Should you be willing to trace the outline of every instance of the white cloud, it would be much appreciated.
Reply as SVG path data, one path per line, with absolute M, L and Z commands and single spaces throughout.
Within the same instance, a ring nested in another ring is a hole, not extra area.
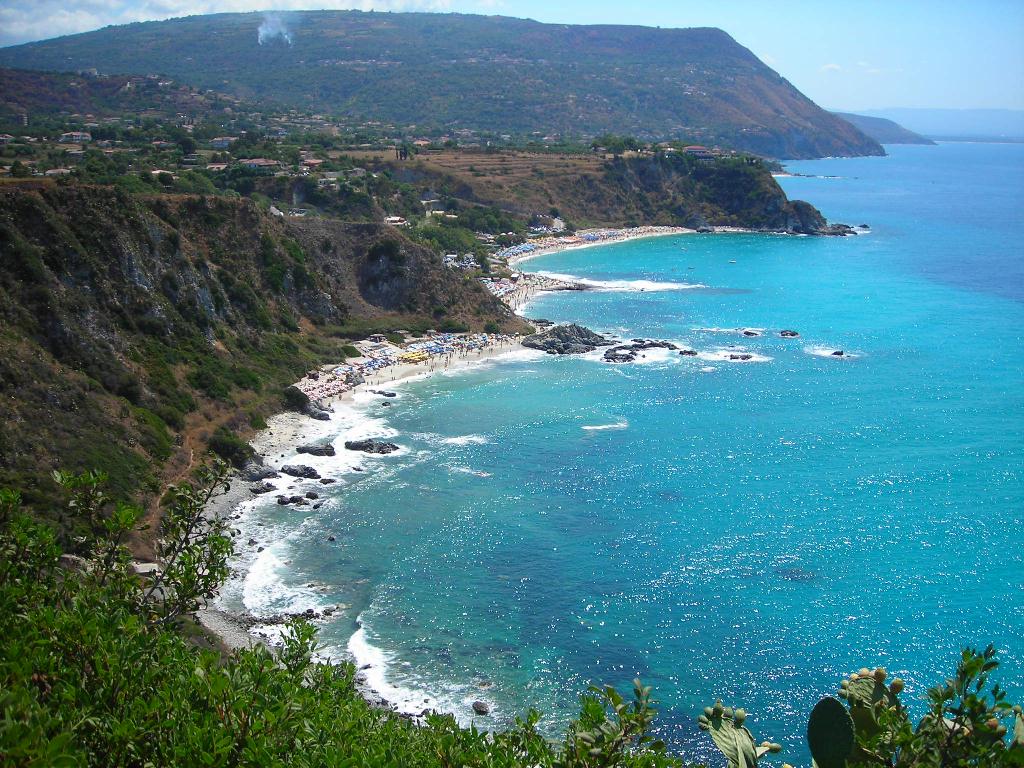
M 64 0 L 4 0 L 0 5 L 0 45 L 7 45 L 88 31 L 109 25 L 222 12 L 313 10 L 325 9 L 336 10 L 349 9 L 387 11 L 448 11 L 453 0 L 79 0 L 69 3 Z M 481 5 L 488 8 L 499 0 L 482 0 Z
M 841 71 L 842 67 L 838 64 L 834 63 L 826 63 L 820 67 L 820 70 L 824 72 L 834 72 Z

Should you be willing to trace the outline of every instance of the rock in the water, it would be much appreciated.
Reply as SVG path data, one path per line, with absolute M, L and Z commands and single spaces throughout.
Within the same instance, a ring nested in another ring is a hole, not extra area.
M 589 352 L 601 346 L 611 346 L 613 342 L 596 333 L 576 324 L 569 324 L 556 326 L 542 332 L 528 336 L 521 342 L 524 346 L 554 354 L 577 354 Z
M 317 499 L 319 498 L 319 494 L 315 492 L 311 491 L 310 491 L 305 494 L 305 498 L 310 499 Z
M 734 361 L 748 361 L 753 358 L 753 354 L 729 354 L 729 360 Z
M 333 484 L 337 482 L 335 479 L 329 478 L 321 478 L 319 482 L 323 485 L 328 485 Z
M 298 446 L 296 449 L 297 453 L 302 454 L 307 454 L 315 456 L 326 456 L 331 457 L 336 455 L 336 451 L 333 445 L 329 444 L 324 445 L 308 445 Z
M 473 702 L 472 707 L 475 713 L 479 715 L 488 715 L 490 712 L 490 706 L 485 702 L 478 700 Z
M 651 349 L 661 348 L 672 351 L 679 349 L 675 344 L 665 341 L 638 339 L 633 339 L 632 343 L 615 346 L 605 351 L 603 359 L 607 362 L 633 362 L 636 358 L 636 353 L 646 350 Z
M 255 495 L 263 494 L 274 490 L 275 488 L 273 485 L 267 482 L 261 482 L 250 486 L 250 492 Z
M 345 441 L 345 449 L 373 454 L 389 454 L 395 451 L 399 450 L 399 446 L 395 444 L 387 442 L 365 439 L 367 440 Z
M 304 465 L 286 465 L 281 468 L 281 472 L 289 476 L 310 479 L 320 479 L 319 473 L 311 467 Z
M 697 351 L 690 349 L 684 349 L 679 351 L 679 354 L 683 356 L 697 356 Z
M 842 350 L 836 350 L 831 353 L 833 357 L 834 356 L 841 357 L 845 355 L 844 351 Z
M 799 333 L 795 331 L 791 330 L 780 330 L 780 336 L 784 338 L 794 338 L 799 337 Z

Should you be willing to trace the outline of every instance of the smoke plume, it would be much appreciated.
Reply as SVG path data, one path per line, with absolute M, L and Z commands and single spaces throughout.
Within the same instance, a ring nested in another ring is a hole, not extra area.
M 270 13 L 264 15 L 263 20 L 258 30 L 258 41 L 259 45 L 263 45 L 274 39 L 279 37 L 288 45 L 292 45 L 292 35 L 285 21 L 279 14 Z

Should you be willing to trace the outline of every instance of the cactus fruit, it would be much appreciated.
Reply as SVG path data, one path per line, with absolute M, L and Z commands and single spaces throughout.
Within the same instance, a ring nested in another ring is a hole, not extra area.
M 781 751 L 781 746 L 767 741 L 757 745 L 752 734 L 743 724 L 746 718 L 746 712 L 741 708 L 732 709 L 723 707 L 721 701 L 717 701 L 713 707 L 705 707 L 703 714 L 698 717 L 698 724 L 701 729 L 708 732 L 719 749 L 726 756 L 730 768 L 754 768 L 761 757 L 768 753 Z
M 889 689 L 892 694 L 897 695 L 902 692 L 905 686 L 905 682 L 900 678 L 896 677 L 892 679 L 890 684 Z
M 1012 742 L 1013 747 L 1024 748 L 1024 716 L 1020 705 L 1016 705 L 1013 709 L 1015 715 L 1014 736 Z
M 884 683 L 887 676 L 887 671 L 883 667 L 879 667 L 874 670 L 873 676 L 875 680 L 879 683 Z
M 854 751 L 855 741 L 855 724 L 850 714 L 840 701 L 832 697 L 824 697 L 813 709 L 808 722 L 807 735 L 810 750 L 817 768 L 845 768 L 847 760 Z

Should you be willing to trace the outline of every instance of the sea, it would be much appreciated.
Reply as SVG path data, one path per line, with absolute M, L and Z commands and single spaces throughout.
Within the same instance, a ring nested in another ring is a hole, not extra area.
M 559 253 L 528 261 L 525 269 L 586 280 L 594 291 L 543 294 L 524 309 L 527 317 L 576 322 L 616 337 L 664 339 L 698 355 L 650 349 L 634 363 L 608 364 L 597 354 L 558 357 L 526 351 L 402 384 L 391 399 L 368 393 L 309 430 L 309 439 L 337 443 L 337 457 L 301 458 L 340 482 L 297 486 L 320 494 L 320 509 L 277 506 L 272 493 L 243 506 L 239 542 L 252 537 L 220 602 L 261 615 L 335 606 L 319 633 L 324 657 L 355 660 L 366 683 L 405 712 L 439 709 L 485 728 L 505 728 L 530 708 L 541 710 L 546 734 L 560 736 L 590 685 L 611 684 L 627 692 L 638 676 L 659 702 L 655 733 L 688 759 L 722 762 L 696 724 L 697 714 L 716 699 L 747 709 L 754 737 L 784 744 L 783 760 L 806 763 L 805 726 L 811 707 L 853 670 L 880 665 L 906 680 L 905 702 L 919 715 L 927 688 L 951 675 L 964 648 L 996 645 L 1002 665 L 996 676 L 1019 702 L 1024 692 L 1024 145 L 947 143 L 936 146 L 889 146 L 887 157 L 791 162 L 780 182 L 790 197 L 812 201 L 830 220 L 869 226 L 863 235 L 839 238 L 735 233 L 672 235 Z M 371 458 L 342 449 L 345 438 L 384 437 L 402 446 L 396 454 Z M 488 703 L 490 715 L 474 716 L 472 702 Z M 290 450 L 269 458 L 279 464 L 296 459 Z

